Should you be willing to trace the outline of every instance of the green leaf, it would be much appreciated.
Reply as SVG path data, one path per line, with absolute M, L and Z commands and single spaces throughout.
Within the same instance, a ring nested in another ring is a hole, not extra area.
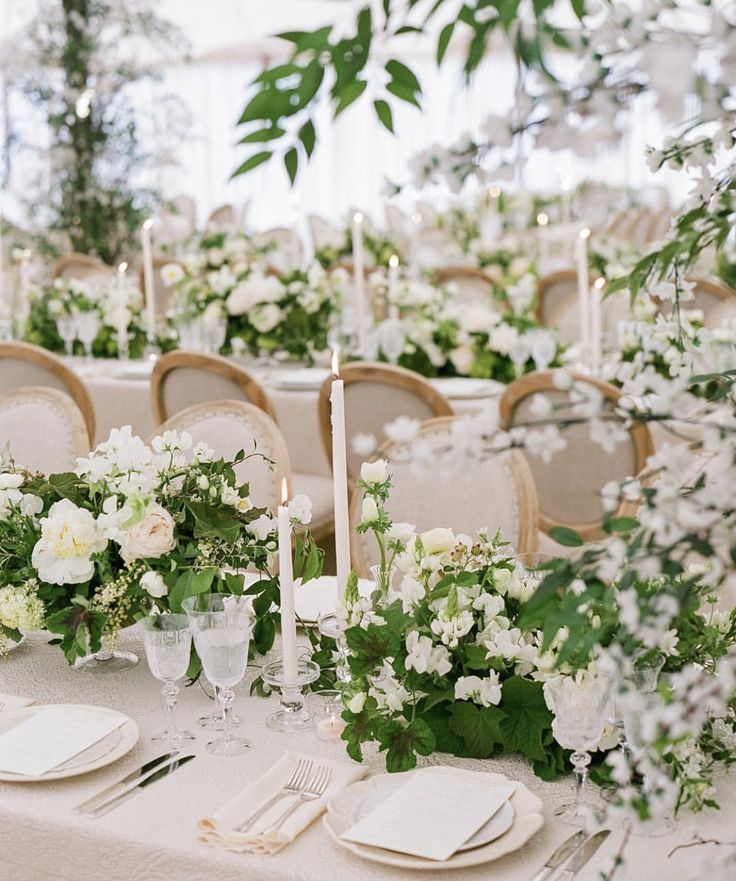
M 172 612 L 181 612 L 183 602 L 190 597 L 209 592 L 213 581 L 217 573 L 217 569 L 209 568 L 197 573 L 190 569 L 184 571 L 179 577 L 169 594 L 169 606 Z
M 351 81 L 336 94 L 337 102 L 334 112 L 335 119 L 356 100 L 360 97 L 365 90 L 367 85 L 367 81 L 356 79 Z
M 414 92 L 421 94 L 421 86 L 419 81 L 411 69 L 401 62 L 395 59 L 391 59 L 386 63 L 385 68 L 393 80 L 405 84 Z
M 253 155 L 236 169 L 231 176 L 233 178 L 248 172 L 270 159 L 272 154 L 270 151 L 263 151 Z
M 606 529 L 610 532 L 629 532 L 639 527 L 639 522 L 635 517 L 614 517 L 606 522 Z
M 386 87 L 387 91 L 399 98 L 407 103 L 410 103 L 421 109 L 421 105 L 414 91 L 405 84 L 394 80 L 388 83 Z
M 299 159 L 297 149 L 294 146 L 285 153 L 283 161 L 292 185 L 294 184 L 298 170 L 298 163 Z
M 416 766 L 416 755 L 429 755 L 435 750 L 435 738 L 428 724 L 418 717 L 405 726 L 394 720 L 385 721 L 377 731 L 380 749 L 387 751 L 386 760 L 387 770 L 391 773 L 409 770 Z
M 558 543 L 564 546 L 571 547 L 578 547 L 583 545 L 583 539 L 577 532 L 567 527 L 558 526 L 552 528 L 549 533 L 551 538 Z
M 318 60 L 314 58 L 304 69 L 300 85 L 296 89 L 299 100 L 298 108 L 303 108 L 313 99 L 322 83 L 324 78 L 324 68 Z
M 572 8 L 574 12 L 578 19 L 582 20 L 585 13 L 585 0 L 570 0 Z
M 546 755 L 543 743 L 544 734 L 551 726 L 553 715 L 547 707 L 544 700 L 542 683 L 528 680 L 515 675 L 502 685 L 503 703 L 505 717 L 499 722 L 505 750 L 510 752 L 517 751 L 534 760 L 546 761 Z
M 479 758 L 488 758 L 504 741 L 500 726 L 506 714 L 500 707 L 479 707 L 472 703 L 465 701 L 457 701 L 450 709 L 449 729 L 463 739 L 471 756 Z
M 376 726 L 381 721 L 377 713 L 377 703 L 374 697 L 367 697 L 362 710 L 358 715 L 346 710 L 341 717 L 347 722 L 342 738 L 347 744 L 346 748 L 349 756 L 358 762 L 362 762 L 362 753 L 361 744 L 367 742 L 375 740 L 376 736 Z
M 437 66 L 441 65 L 450 43 L 455 27 L 456 22 L 451 22 L 442 28 L 438 40 L 436 54 Z
M 476 643 L 472 643 L 462 647 L 465 663 L 467 667 L 474 671 L 485 671 L 489 669 L 491 663 L 487 657 L 487 651 L 485 647 Z
M 329 36 L 332 30 L 332 26 L 326 26 L 311 32 L 301 31 L 284 32 L 276 35 L 279 38 L 294 43 L 296 47 L 299 51 L 312 50 L 319 50 L 327 47 Z
M 349 661 L 350 668 L 353 674 L 358 676 L 372 673 L 376 668 L 381 667 L 387 657 L 397 657 L 401 650 L 401 637 L 388 626 L 370 625 L 366 628 L 356 627 L 349 628 L 346 632 L 346 638 L 348 646 L 351 650 Z
M 382 124 L 389 132 L 394 133 L 393 115 L 390 105 L 385 100 L 379 99 L 374 102 L 374 106 L 377 117 Z
M 316 143 L 316 135 L 314 125 L 310 118 L 302 125 L 298 132 L 298 136 L 305 150 L 307 157 L 311 157 Z
M 252 143 L 259 143 L 274 140 L 280 138 L 285 134 L 285 130 L 277 126 L 272 126 L 260 129 L 245 136 L 238 141 L 239 144 Z
M 264 88 L 256 93 L 246 106 L 239 119 L 239 124 L 260 120 L 270 120 L 274 123 L 283 117 L 294 114 L 294 108 L 291 102 L 291 90 L 282 91 L 275 88 Z

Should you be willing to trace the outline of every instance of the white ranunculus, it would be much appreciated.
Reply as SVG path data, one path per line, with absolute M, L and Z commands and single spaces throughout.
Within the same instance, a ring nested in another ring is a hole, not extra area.
M 373 462 L 366 462 L 362 463 L 360 473 L 362 481 L 368 485 L 373 486 L 384 483 L 388 477 L 388 464 L 385 459 L 379 459 Z
M 164 581 L 160 574 L 149 570 L 141 576 L 140 581 L 141 586 L 150 596 L 158 598 L 168 595 L 168 587 Z
M 453 531 L 447 528 L 437 527 L 421 534 L 420 536 L 424 549 L 427 554 L 440 554 L 449 551 L 454 546 L 455 538 Z
M 371 524 L 376 522 L 379 517 L 379 512 L 375 501 L 372 497 L 367 496 L 363 499 L 361 513 L 361 523 L 366 524 Z
M 296 520 L 305 525 L 309 524 L 312 519 L 312 503 L 308 496 L 304 494 L 298 494 L 288 502 L 288 509 L 290 518 Z
M 123 532 L 120 538 L 120 555 L 127 564 L 138 559 L 157 559 L 172 550 L 176 542 L 174 533 L 175 523 L 170 513 L 159 504 L 154 503 L 149 506 L 144 517 Z
M 166 287 L 171 287 L 175 285 L 184 278 L 185 274 L 181 265 L 177 263 L 169 263 L 162 267 L 160 274 L 162 281 Z
M 271 331 L 282 322 L 284 315 L 283 310 L 277 305 L 273 303 L 265 303 L 257 306 L 249 315 L 249 320 L 255 329 L 261 333 L 267 333 Z
M 32 552 L 32 562 L 41 580 L 51 584 L 77 584 L 87 582 L 94 575 L 94 562 L 90 559 L 92 554 L 102 551 L 108 543 L 91 512 L 78 507 L 66 498 L 52 505 L 41 525 L 41 535 Z
M 256 537 L 259 541 L 265 541 L 274 530 L 275 526 L 273 518 L 266 514 L 265 513 L 246 525 L 246 529 Z

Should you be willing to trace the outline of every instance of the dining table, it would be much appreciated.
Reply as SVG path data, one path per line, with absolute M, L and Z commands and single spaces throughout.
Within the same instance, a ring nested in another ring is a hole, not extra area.
M 197 741 L 183 748 L 196 758 L 96 820 L 73 812 L 73 807 L 163 751 L 150 737 L 164 725 L 159 685 L 147 668 L 140 634 L 135 627 L 121 633 L 120 648 L 135 651 L 142 660 L 128 671 L 94 674 L 70 666 L 46 633 L 30 634 L 20 646 L 0 660 L 0 693 L 29 697 L 40 703 L 71 703 L 113 708 L 130 716 L 139 727 L 140 737 L 132 750 L 112 764 L 86 774 L 57 781 L 0 783 L 0 877 L 5 881 L 285 881 L 383 881 L 428 879 L 434 872 L 389 868 L 355 855 L 332 840 L 322 822 L 317 819 L 287 847 L 273 856 L 232 853 L 198 843 L 196 825 L 272 767 L 288 749 L 334 759 L 346 758 L 342 742 L 318 740 L 313 730 L 287 736 L 267 728 L 264 720 L 277 704 L 277 697 L 250 696 L 249 687 L 262 661 L 252 661 L 245 682 L 236 689 L 235 710 L 242 720 L 238 732 L 251 740 L 251 748 L 237 757 L 214 756 L 204 749 L 212 734 L 197 727 L 197 718 L 212 711 L 212 703 L 199 683 L 182 688 L 179 700 L 179 722 L 197 734 Z M 673 832 L 658 838 L 630 835 L 616 881 L 689 881 L 704 878 L 703 866 L 720 855 L 732 840 L 736 795 L 733 779 L 725 773 L 717 779 L 717 797 L 723 809 L 679 818 Z M 448 765 L 480 771 L 499 772 L 523 783 L 543 800 L 544 825 L 522 848 L 495 861 L 471 868 L 446 870 L 439 875 L 451 881 L 530 881 L 558 845 L 574 831 L 555 817 L 556 806 L 573 795 L 572 777 L 546 783 L 535 776 L 530 764 L 519 756 L 504 755 L 487 759 L 460 759 L 437 753 L 420 760 L 421 765 Z M 609 869 L 626 833 L 622 825 L 610 824 L 611 834 L 575 880 L 599 881 L 602 872 Z M 386 772 L 383 756 L 369 746 L 364 759 L 367 775 Z

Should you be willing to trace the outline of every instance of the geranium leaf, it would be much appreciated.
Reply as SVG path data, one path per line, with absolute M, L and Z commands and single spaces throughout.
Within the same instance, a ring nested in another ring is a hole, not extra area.
M 370 625 L 366 629 L 355 627 L 348 629 L 346 633 L 347 642 L 351 652 L 349 662 L 352 673 L 358 676 L 372 673 L 375 669 L 382 666 L 386 657 L 396 657 L 401 649 L 401 640 L 399 635 L 391 630 L 389 626 L 382 626 Z
M 381 751 L 386 750 L 386 767 L 389 772 L 398 772 L 408 770 L 416 766 L 416 755 L 429 755 L 435 750 L 435 738 L 428 724 L 420 719 L 415 719 L 406 726 L 396 721 L 388 721 L 381 725 L 378 731 L 378 737 Z
M 500 727 L 506 714 L 503 710 L 497 707 L 479 707 L 469 702 L 463 701 L 458 701 L 451 707 L 449 725 L 450 730 L 463 739 L 471 755 L 478 758 L 485 758 L 491 755 L 504 740 Z
M 544 700 L 542 683 L 523 679 L 517 675 L 505 681 L 502 688 L 505 717 L 500 724 L 504 747 L 508 752 L 520 752 L 532 760 L 546 761 L 545 750 L 543 746 L 543 737 L 546 731 L 551 728 L 553 716 L 547 707 Z

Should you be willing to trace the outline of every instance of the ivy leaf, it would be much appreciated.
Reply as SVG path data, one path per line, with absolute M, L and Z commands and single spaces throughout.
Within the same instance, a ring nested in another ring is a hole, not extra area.
M 500 730 L 506 713 L 498 707 L 479 707 L 467 701 L 457 701 L 450 709 L 449 729 L 463 739 L 471 755 L 478 758 L 486 758 L 494 752 L 497 746 L 501 746 L 505 740 Z
M 298 165 L 299 159 L 297 149 L 294 146 L 285 153 L 283 161 L 292 185 L 294 184 L 298 171 Z
M 578 547 L 583 545 L 583 539 L 577 532 L 567 527 L 559 526 L 552 528 L 549 533 L 551 538 L 558 543 L 567 547 Z
M 435 750 L 435 738 L 428 724 L 421 719 L 417 718 L 407 725 L 402 725 L 399 721 L 390 720 L 383 723 L 378 730 L 378 738 L 381 751 L 387 750 L 386 761 L 387 770 L 392 773 L 410 770 L 416 766 L 416 755 L 430 755 Z
M 236 169 L 231 176 L 233 178 L 248 172 L 270 159 L 272 154 L 270 151 L 263 151 L 253 155 Z
M 524 679 L 516 675 L 504 682 L 502 689 L 505 717 L 499 722 L 505 751 L 517 751 L 534 760 L 545 762 L 546 756 L 543 741 L 544 734 L 551 728 L 553 716 L 545 704 L 542 683 Z
M 375 112 L 380 122 L 389 132 L 394 133 L 393 115 L 390 105 L 385 100 L 379 99 L 374 102 Z

